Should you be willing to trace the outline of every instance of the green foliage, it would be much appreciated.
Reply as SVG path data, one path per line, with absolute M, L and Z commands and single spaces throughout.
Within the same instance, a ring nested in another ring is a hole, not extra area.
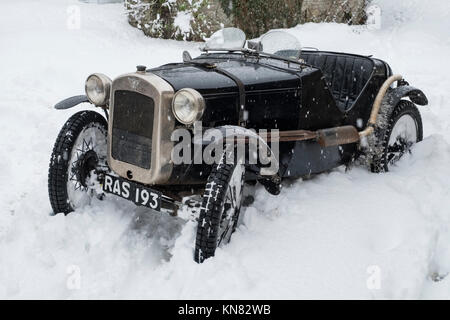
M 207 37 L 220 28 L 219 22 L 211 18 L 208 14 L 209 0 L 204 0 L 126 0 L 125 4 L 128 14 L 128 19 L 130 24 L 140 29 L 148 36 L 158 38 L 183 40 L 200 41 Z
M 222 7 L 226 15 L 231 18 L 234 25 L 244 31 L 249 39 L 257 37 L 271 29 L 280 28 L 289 28 L 301 23 L 301 9 L 303 0 L 274 0 L 270 1 L 264 0 L 219 0 Z
M 166 0 L 126 0 L 125 3 L 128 13 L 129 23 L 141 30 L 147 35 L 151 37 L 170 39 L 176 34 L 176 30 L 173 24 L 174 20 L 173 12 L 175 8 L 174 3 Z
M 225 26 L 234 26 L 243 30 L 249 38 L 256 38 L 272 29 L 293 27 L 300 23 L 311 22 L 333 22 L 353 24 L 365 24 L 365 9 L 368 0 L 125 0 L 125 5 L 127 9 L 130 24 L 140 29 L 148 36 L 158 38 L 197 41 L 201 41 L 208 37 L 214 32 Z

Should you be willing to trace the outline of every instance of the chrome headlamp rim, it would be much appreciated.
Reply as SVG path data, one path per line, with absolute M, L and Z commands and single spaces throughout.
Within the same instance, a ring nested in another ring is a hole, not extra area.
M 190 125 L 202 118 L 205 107 L 205 101 L 203 97 L 197 90 L 190 88 L 184 88 L 176 92 L 172 100 L 172 112 L 177 120 L 181 123 L 186 125 Z M 176 100 L 180 95 L 184 95 L 185 98 L 189 99 L 193 106 L 192 111 L 192 116 L 188 119 L 180 117 L 182 116 L 177 111 Z
M 85 91 L 86 95 L 90 102 L 97 106 L 104 106 L 109 103 L 112 81 L 110 78 L 103 74 L 99 73 L 95 73 L 88 76 L 85 83 Z M 96 82 L 94 87 L 92 87 L 92 81 Z

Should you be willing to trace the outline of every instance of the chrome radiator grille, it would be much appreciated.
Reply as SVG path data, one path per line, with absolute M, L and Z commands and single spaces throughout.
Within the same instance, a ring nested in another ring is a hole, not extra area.
M 147 184 L 165 184 L 171 176 L 173 165 L 171 161 L 171 151 L 173 147 L 173 143 L 170 138 L 175 126 L 175 120 L 170 107 L 174 92 L 170 84 L 161 78 L 149 72 L 138 72 L 120 76 L 114 80 L 111 89 L 109 126 L 108 131 L 108 162 L 111 169 L 121 177 Z
M 153 128 L 154 112 L 155 104 L 152 98 L 133 91 L 121 90 L 117 90 L 114 94 L 114 110 L 112 130 L 112 157 L 117 160 L 132 164 L 145 169 L 150 169 L 151 165 L 151 157 Z

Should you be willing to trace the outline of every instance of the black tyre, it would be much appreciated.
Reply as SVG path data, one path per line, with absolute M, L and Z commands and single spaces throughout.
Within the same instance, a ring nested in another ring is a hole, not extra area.
M 406 100 L 402 100 L 387 114 L 382 114 L 380 119 L 383 123 L 376 130 L 374 137 L 374 142 L 373 153 L 371 156 L 370 168 L 372 172 L 387 172 L 391 166 L 395 164 L 405 153 L 409 153 L 413 144 L 422 141 L 423 137 L 423 128 L 421 116 L 415 104 Z
M 94 195 L 100 196 L 101 192 L 95 176 L 99 171 L 107 168 L 106 158 L 107 154 L 107 123 L 104 117 L 98 113 L 93 111 L 82 111 L 75 114 L 65 123 L 58 136 L 54 146 L 49 166 L 48 183 L 49 198 L 54 214 L 61 213 L 67 214 L 88 203 Z
M 207 181 L 199 215 L 194 258 L 196 262 L 201 263 L 206 259 L 213 256 L 217 248 L 229 242 L 232 234 L 235 230 L 238 222 L 243 196 L 245 166 L 238 162 L 238 164 L 231 164 L 221 163 L 214 167 Z

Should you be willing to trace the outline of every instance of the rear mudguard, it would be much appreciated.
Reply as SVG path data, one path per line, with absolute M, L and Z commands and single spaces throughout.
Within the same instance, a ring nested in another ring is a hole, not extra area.
M 428 105 L 428 100 L 424 93 L 420 89 L 407 85 L 404 86 L 400 86 L 391 90 L 387 92 L 384 98 L 384 102 L 392 106 L 396 106 L 400 100 L 404 97 L 409 97 L 412 102 L 419 105 Z
M 55 105 L 55 109 L 62 110 L 71 108 L 81 103 L 88 102 L 90 102 L 89 101 L 86 95 L 77 95 L 79 96 L 74 96 L 63 100 L 59 102 Z

